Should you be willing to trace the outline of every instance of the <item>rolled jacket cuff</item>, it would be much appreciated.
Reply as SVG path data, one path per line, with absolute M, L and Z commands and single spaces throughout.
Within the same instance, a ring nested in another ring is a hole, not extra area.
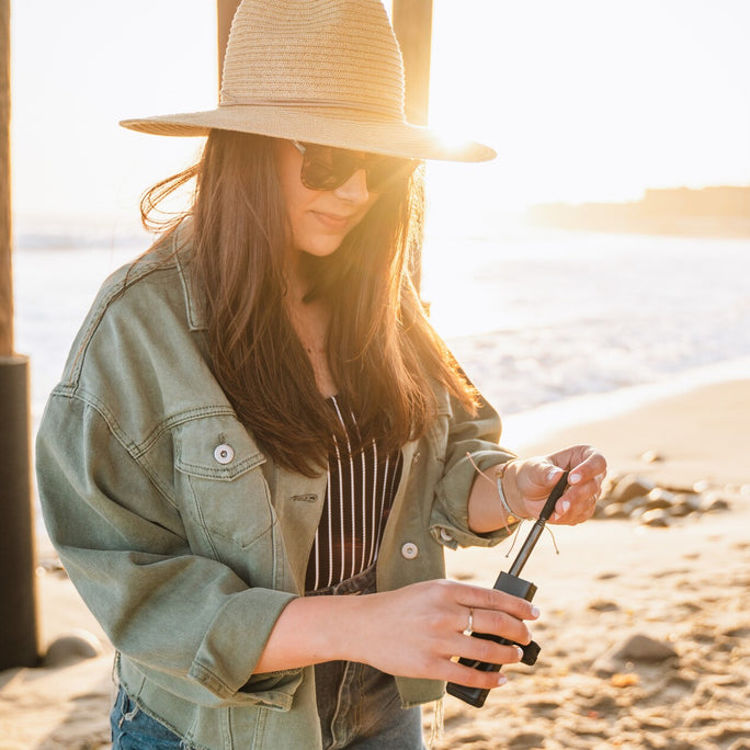
M 277 619 L 287 604 L 297 596 L 293 593 L 259 588 L 252 588 L 233 595 L 217 613 L 202 641 L 188 675 L 221 698 L 245 698 L 250 702 L 264 703 L 272 707 L 289 710 L 294 690 L 301 680 L 302 669 L 254 675 L 254 671 Z M 281 682 L 285 685 L 284 691 L 277 690 Z
M 483 450 L 472 454 L 470 461 L 467 455 L 462 458 L 447 472 L 436 489 L 436 502 L 433 508 L 430 527 L 431 534 L 438 542 L 455 550 L 459 546 L 481 546 L 488 547 L 496 545 L 508 536 L 508 529 L 513 529 L 516 524 L 511 524 L 508 528 L 502 527 L 494 531 L 480 534 L 470 531 L 468 519 L 468 498 L 477 473 L 475 466 L 484 472 L 497 465 L 518 458 L 515 454 L 500 450 Z

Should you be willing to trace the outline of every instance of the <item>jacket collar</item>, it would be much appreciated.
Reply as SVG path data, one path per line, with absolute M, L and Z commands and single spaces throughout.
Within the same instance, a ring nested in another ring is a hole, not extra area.
M 191 220 L 186 219 L 178 226 L 172 234 L 168 252 L 174 258 L 182 286 L 188 325 L 191 331 L 207 330 L 204 298 L 194 277 L 190 270 L 190 261 L 192 246 Z

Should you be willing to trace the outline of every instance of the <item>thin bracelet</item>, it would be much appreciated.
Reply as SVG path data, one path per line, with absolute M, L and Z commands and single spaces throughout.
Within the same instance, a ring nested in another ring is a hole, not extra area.
M 506 513 L 508 523 L 513 523 L 522 520 L 528 520 L 521 517 L 511 509 L 503 491 L 502 480 L 509 465 L 516 460 L 512 459 L 504 463 L 496 466 L 496 481 L 499 498 L 502 506 Z

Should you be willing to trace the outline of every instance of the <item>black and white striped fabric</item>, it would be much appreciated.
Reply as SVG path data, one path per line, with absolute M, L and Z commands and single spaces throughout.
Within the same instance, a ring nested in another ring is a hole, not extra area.
M 327 492 L 320 522 L 310 555 L 306 577 L 306 591 L 313 591 L 327 588 L 351 577 L 364 570 L 375 562 L 388 515 L 397 491 L 402 471 L 401 451 L 385 456 L 374 441 L 361 453 L 352 456 L 351 442 L 347 436 L 346 445 L 342 445 L 334 439 L 329 455 Z M 354 415 L 342 402 L 340 398 L 333 397 L 329 399 L 347 435 L 356 435 L 357 423 Z

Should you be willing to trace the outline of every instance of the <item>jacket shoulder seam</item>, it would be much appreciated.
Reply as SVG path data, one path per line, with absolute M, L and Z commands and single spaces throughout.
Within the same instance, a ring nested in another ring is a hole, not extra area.
M 157 490 L 172 507 L 178 508 L 178 503 L 165 484 L 147 461 L 143 460 L 144 453 L 138 451 L 138 444 L 127 435 L 111 412 L 104 403 L 93 394 L 87 392 L 82 389 L 71 386 L 59 386 L 52 391 L 51 396 L 78 400 L 96 412 L 105 423 L 110 433 L 136 464 L 140 467 Z
M 63 381 L 72 385 L 78 383 L 87 350 L 107 311 L 116 300 L 135 284 L 150 275 L 157 272 L 173 270 L 177 267 L 175 263 L 148 259 L 144 262 L 143 258 L 137 258 L 126 266 L 125 277 L 122 281 L 112 285 L 106 292 L 102 298 L 97 301 L 96 311 L 88 321 L 86 329 L 73 361 L 65 370 Z M 131 270 L 139 263 L 143 263 L 142 267 L 131 274 Z

